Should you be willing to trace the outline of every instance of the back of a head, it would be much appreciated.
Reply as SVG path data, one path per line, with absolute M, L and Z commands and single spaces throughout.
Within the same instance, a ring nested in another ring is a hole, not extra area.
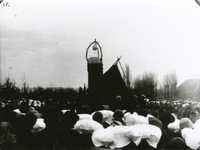
M 122 111 L 118 109 L 118 110 L 115 111 L 113 115 L 113 118 L 117 120 L 121 120 L 124 116 L 124 115 Z
M 186 145 L 185 141 L 181 138 L 179 137 L 174 137 L 176 138 L 172 138 L 168 143 L 168 149 L 172 149 L 181 150 L 189 149 Z
M 96 111 L 92 117 L 92 119 L 100 123 L 102 122 L 103 118 L 103 114 L 102 113 L 97 111 L 97 113 Z
M 170 123 L 174 122 L 175 120 L 174 116 L 169 112 L 167 111 L 161 111 L 159 114 L 159 118 L 158 118 L 162 123 L 165 127 L 166 126 Z
M 53 109 L 49 109 L 51 108 L 47 109 L 46 110 L 43 115 L 42 117 L 44 118 L 44 121 L 46 125 L 46 128 L 53 129 L 57 128 L 55 127 L 58 126 L 59 122 L 59 118 L 55 110 Z
M 148 115 L 148 111 L 145 109 L 140 109 L 142 108 L 136 110 L 136 111 L 138 115 L 141 115 L 145 117 Z
M 66 111 L 65 114 L 64 113 L 61 117 L 61 123 L 65 125 L 66 127 L 71 128 L 73 127 L 75 123 L 79 120 L 79 116 L 75 113 L 71 111 Z
M 19 109 L 21 113 L 26 113 L 28 111 L 29 107 L 29 103 L 27 102 L 21 102 Z
M 22 131 L 26 130 L 27 131 L 31 131 L 36 122 L 37 118 L 35 115 L 21 115 L 17 117 L 16 120 L 16 127 L 18 131 Z
M 199 115 L 197 111 L 191 111 L 190 114 L 190 120 L 194 123 L 199 119 Z

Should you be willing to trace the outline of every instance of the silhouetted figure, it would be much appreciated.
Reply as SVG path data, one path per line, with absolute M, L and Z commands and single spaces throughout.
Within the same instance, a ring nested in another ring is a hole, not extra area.
M 10 123 L 8 122 L 0 122 L 0 149 L 15 149 L 16 147 L 16 137 L 15 135 L 10 133 L 12 127 Z

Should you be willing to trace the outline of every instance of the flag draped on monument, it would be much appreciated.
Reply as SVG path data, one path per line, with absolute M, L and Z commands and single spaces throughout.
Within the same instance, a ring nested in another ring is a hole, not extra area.
M 103 78 L 103 88 L 104 102 L 108 104 L 111 108 L 115 106 L 116 104 L 116 96 L 121 96 L 122 98 L 123 106 L 122 104 L 121 109 L 125 109 L 130 111 L 134 111 L 136 108 L 137 104 L 136 100 L 133 95 L 128 89 L 126 86 L 124 81 L 118 68 L 117 63 L 114 63 L 110 68 L 109 70 L 104 73 Z

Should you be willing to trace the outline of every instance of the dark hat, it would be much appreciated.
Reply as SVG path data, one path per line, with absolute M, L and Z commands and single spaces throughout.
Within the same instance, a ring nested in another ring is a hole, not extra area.
M 141 115 L 145 117 L 148 115 L 148 111 L 145 109 L 137 109 L 136 111 L 138 115 Z
M 21 113 L 26 113 L 27 112 L 29 107 L 29 103 L 27 102 L 21 102 L 19 109 Z
M 174 137 L 176 138 L 172 138 L 168 143 L 168 148 L 171 149 L 178 149 L 176 150 L 185 149 L 189 149 L 186 145 L 184 140 L 183 139 L 179 137 Z
M 170 123 L 174 122 L 175 120 L 174 116 L 169 112 L 167 111 L 161 111 L 159 114 L 159 118 L 158 118 L 162 123 L 163 124 L 166 126 L 167 125 Z
M 27 129 L 32 130 L 32 129 L 36 122 L 37 118 L 35 115 L 21 115 L 17 117 L 16 120 L 16 127 L 18 131 L 20 130 L 24 131 L 23 130 Z
M 119 109 L 115 111 L 113 115 L 113 118 L 117 120 L 119 119 L 120 121 L 124 116 L 124 115 L 122 111 L 122 110 Z
M 67 125 L 65 126 L 70 128 L 73 127 L 75 123 L 79 120 L 79 116 L 75 113 L 72 111 L 67 111 L 61 116 L 61 120 L 60 118 L 62 124 Z
M 97 111 L 97 113 L 96 111 L 92 117 L 92 119 L 98 122 L 102 122 L 103 118 L 103 114 L 102 113 Z

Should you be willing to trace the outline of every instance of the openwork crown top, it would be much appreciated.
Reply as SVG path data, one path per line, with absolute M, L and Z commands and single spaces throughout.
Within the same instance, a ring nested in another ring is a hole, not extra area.
M 102 61 L 102 49 L 100 45 L 96 40 L 96 39 L 87 47 L 86 52 L 86 60 L 89 61 L 89 58 L 94 57 L 100 58 L 99 59 L 101 63 Z

